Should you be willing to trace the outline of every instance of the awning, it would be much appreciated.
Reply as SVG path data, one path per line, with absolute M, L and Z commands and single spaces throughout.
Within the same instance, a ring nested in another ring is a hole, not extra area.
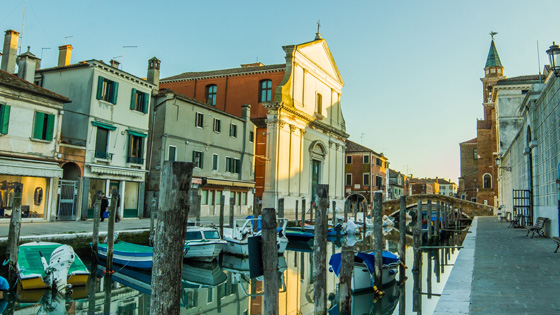
M 149 171 L 143 170 L 133 169 L 107 166 L 92 164 L 86 164 L 86 166 L 89 166 L 92 173 L 103 174 L 123 176 L 134 177 L 144 177 L 144 174 Z
M 224 186 L 241 187 L 254 188 L 255 184 L 254 182 L 247 182 L 231 181 L 225 180 L 207 179 L 207 185 L 217 185 Z
M 112 125 L 105 123 L 104 123 L 97 121 L 92 121 L 92 124 L 95 126 L 110 130 L 116 130 L 116 127 Z
M 147 135 L 142 133 L 131 130 L 128 130 L 128 132 L 131 136 L 132 135 L 145 138 L 147 137 Z
M 25 159 L 0 158 L 0 174 L 6 175 L 29 176 L 34 177 L 57 178 L 62 178 L 63 173 L 62 169 L 57 162 L 52 162 L 38 161 Z

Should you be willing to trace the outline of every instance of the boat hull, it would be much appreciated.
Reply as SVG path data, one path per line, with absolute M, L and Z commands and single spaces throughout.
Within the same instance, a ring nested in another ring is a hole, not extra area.
M 249 253 L 248 240 L 246 239 L 242 241 L 226 237 L 225 239 L 227 243 L 222 251 L 231 255 L 235 255 L 239 256 L 248 257 Z M 278 254 L 283 254 L 287 247 L 288 243 L 288 239 L 283 237 L 284 238 L 278 238 L 277 241 Z
M 361 292 L 373 290 L 375 282 L 374 274 L 370 273 L 368 268 L 365 264 L 359 263 L 355 263 L 353 271 L 351 287 L 352 292 Z M 396 267 L 385 268 L 385 266 L 382 270 L 382 286 L 387 286 L 395 282 Z
M 187 242 L 184 255 L 185 259 L 202 261 L 209 262 L 215 259 L 222 251 L 227 245 L 226 242 L 219 241 L 221 242 Z
M 144 269 L 151 269 L 153 264 L 153 247 L 139 245 L 122 242 L 114 243 L 113 256 L 113 263 L 126 267 Z M 98 256 L 102 259 L 107 260 L 107 249 L 106 244 L 99 244 L 98 251 Z

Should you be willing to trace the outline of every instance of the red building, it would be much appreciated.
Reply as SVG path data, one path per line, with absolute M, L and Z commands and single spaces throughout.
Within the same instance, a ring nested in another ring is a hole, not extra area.
M 387 181 L 388 159 L 382 153 L 378 153 L 366 147 L 346 139 L 345 196 L 352 202 L 359 202 L 365 199 L 366 202 L 371 205 L 373 198 L 374 191 L 382 191 L 385 199 L 387 190 Z

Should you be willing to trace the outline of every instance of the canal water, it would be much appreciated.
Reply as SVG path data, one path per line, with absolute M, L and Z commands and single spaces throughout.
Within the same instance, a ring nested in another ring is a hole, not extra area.
M 18 292 L 15 304 L 5 310 L 10 313 L 22 314 L 149 314 L 150 300 L 150 273 L 117 266 L 111 282 L 103 277 L 104 266 L 100 263 L 97 267 L 95 292 L 89 287 L 74 288 L 72 295 L 65 297 L 42 290 L 33 290 L 29 292 Z M 238 315 L 263 314 L 263 279 L 249 277 L 249 267 L 248 260 L 233 256 L 223 255 L 221 262 L 205 263 L 185 262 L 183 266 L 182 283 L 181 314 L 215 314 Z M 397 283 L 383 288 L 385 295 L 380 297 L 371 292 L 352 295 L 353 314 L 432 314 L 438 301 L 460 249 L 450 247 L 462 243 L 464 233 L 444 241 L 448 248 L 425 250 L 422 255 L 422 267 L 420 272 L 412 272 L 413 260 L 412 238 L 407 238 L 406 261 L 409 268 L 406 271 L 407 280 L 401 286 Z M 313 314 L 313 307 L 314 286 L 312 277 L 313 271 L 312 243 L 298 242 L 290 242 L 286 251 L 279 259 L 279 314 Z M 338 278 L 331 272 L 327 271 L 327 286 L 328 302 L 332 315 L 337 303 L 338 293 L 337 287 Z M 398 251 L 399 232 L 395 229 L 384 235 L 384 249 L 394 252 Z M 339 252 L 346 238 L 329 239 L 327 253 L 327 268 L 330 255 Z M 366 235 L 365 241 L 358 237 L 348 241 L 355 242 L 355 250 L 372 249 L 373 235 Z

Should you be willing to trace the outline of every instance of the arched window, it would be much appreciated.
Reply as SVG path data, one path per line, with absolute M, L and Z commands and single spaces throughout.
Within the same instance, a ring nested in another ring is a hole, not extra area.
M 322 115 L 322 95 L 319 93 L 317 93 L 316 98 L 316 113 L 317 113 Z
M 491 189 L 492 187 L 492 177 L 489 173 L 483 175 L 483 188 L 487 188 Z
M 264 80 L 259 81 L 259 102 L 270 102 L 271 100 L 272 85 L 272 81 L 268 79 Z
M 212 105 L 215 106 L 216 104 L 217 87 L 215 84 L 211 84 L 206 86 L 206 102 L 208 105 Z

